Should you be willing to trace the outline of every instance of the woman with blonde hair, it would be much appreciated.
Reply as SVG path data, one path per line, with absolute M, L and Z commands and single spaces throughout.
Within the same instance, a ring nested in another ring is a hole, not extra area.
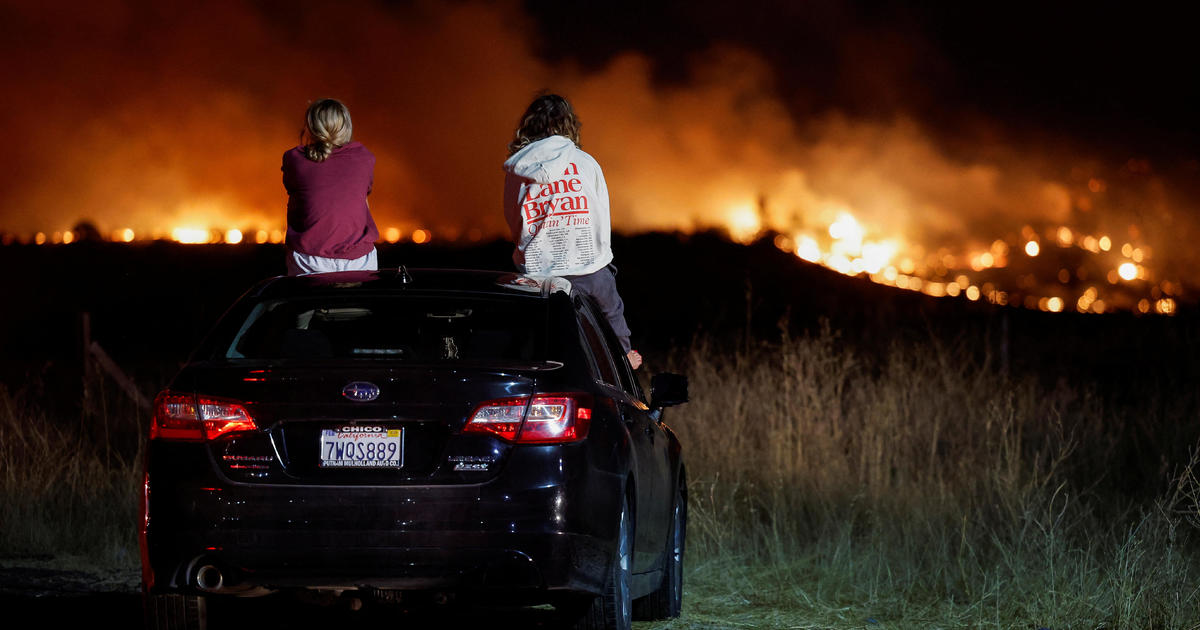
M 335 99 L 322 99 L 309 104 L 301 134 L 301 144 L 287 151 L 282 160 L 283 184 L 288 194 L 286 247 L 288 275 L 355 270 L 377 270 L 377 256 L 374 245 L 380 234 L 369 210 L 367 198 L 372 189 L 375 157 L 364 145 L 352 139 L 352 123 L 347 106 Z

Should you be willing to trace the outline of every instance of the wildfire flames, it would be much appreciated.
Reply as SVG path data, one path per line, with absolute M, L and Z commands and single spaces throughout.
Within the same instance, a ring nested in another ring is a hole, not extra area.
M 902 250 L 898 239 L 865 240 L 865 230 L 850 213 L 843 213 L 828 227 L 827 235 L 804 233 L 775 235 L 774 244 L 780 249 L 847 275 L 864 275 L 874 282 L 938 297 L 963 297 L 972 301 L 983 299 L 998 305 L 1014 304 L 1051 313 L 1073 308 L 1080 313 L 1100 313 L 1120 309 L 1171 315 L 1177 311 L 1176 294 L 1183 288 L 1169 279 L 1154 283 L 1154 272 L 1148 267 L 1151 249 L 1126 242 L 1116 251 L 1109 236 L 1079 235 L 1066 226 L 1046 230 L 1047 250 L 1043 250 L 1042 237 L 1029 225 L 1022 227 L 1023 244 L 996 239 L 987 250 L 957 255 L 943 249 L 927 254 L 920 247 Z M 1073 252 L 1058 257 L 1080 259 L 1075 269 L 1061 267 L 1050 282 L 1033 274 L 1017 275 L 1002 272 L 1010 266 L 1010 256 L 1023 257 L 1027 267 L 1039 256 L 1048 257 L 1056 253 L 1063 254 L 1065 250 L 1078 249 L 1085 253 Z M 730 230 L 746 238 L 751 232 L 745 215 L 735 210 Z
M 1182 288 L 1178 282 L 1157 279 L 1150 267 L 1152 249 L 1129 242 L 1116 246 L 1109 235 L 1079 234 L 1067 226 L 1049 227 L 1041 234 L 1028 224 L 1020 229 L 1021 241 L 1014 244 L 998 238 L 982 251 L 953 253 L 945 247 L 929 253 L 919 245 L 906 245 L 900 238 L 868 238 L 868 230 L 848 211 L 842 210 L 823 232 L 804 231 L 774 235 L 775 246 L 800 258 L 849 276 L 864 276 L 873 282 L 937 297 L 964 298 L 971 301 L 985 300 L 996 305 L 1017 305 L 1049 312 L 1060 312 L 1073 308 L 1080 313 L 1100 313 L 1120 309 L 1171 316 L 1177 310 L 1176 296 Z M 139 240 L 170 240 L 185 244 L 282 244 L 285 235 L 281 229 L 247 228 L 176 227 L 139 234 L 129 227 L 112 231 L 106 240 L 129 243 Z M 759 211 L 749 204 L 731 208 L 725 228 L 733 239 L 748 243 L 764 234 Z M 1004 272 L 1015 259 L 1030 268 L 1034 259 L 1051 257 L 1057 252 L 1060 258 L 1076 258 L 1079 264 L 1073 269 L 1061 267 L 1051 282 L 1032 274 L 1019 275 Z M 382 240 L 391 244 L 407 239 L 416 244 L 431 242 L 431 229 L 403 230 L 395 226 L 381 229 Z M 38 232 L 25 242 L 5 233 L 2 243 L 70 244 L 78 238 L 70 230 L 50 233 Z M 464 237 L 474 243 L 485 235 L 477 229 Z
M 80 241 L 82 219 L 95 226 L 87 236 L 120 242 L 156 240 L 245 246 L 282 242 L 285 200 L 279 172 L 280 156 L 295 140 L 306 101 L 332 95 L 348 102 L 356 135 L 378 157 L 371 207 L 385 242 L 471 242 L 506 234 L 500 204 L 504 150 L 517 117 L 535 92 L 545 86 L 570 96 L 583 121 L 582 145 L 603 166 L 612 200 L 613 226 L 617 232 L 725 230 L 739 242 L 770 236 L 781 250 L 845 274 L 928 295 L 1052 311 L 1173 313 L 1190 294 L 1183 281 L 1200 262 L 1189 244 L 1196 239 L 1194 172 L 1150 165 L 1143 159 L 1114 164 L 1063 144 L 990 133 L 959 141 L 911 118 L 862 119 L 834 110 L 798 121 L 775 86 L 773 69 L 751 52 L 718 47 L 695 61 L 685 81 L 661 83 L 649 59 L 630 52 L 589 70 L 546 61 L 534 54 L 535 25 L 509 8 L 470 3 L 404 5 L 296 6 L 292 22 L 281 24 L 255 3 L 223 2 L 219 12 L 206 7 L 166 7 L 129 0 L 121 11 L 98 6 L 47 16 L 35 8 L 11 10 L 0 79 L 21 89 L 0 128 L 23 158 L 1 173 L 0 242 L 54 245 Z M 308 46 L 331 22 L 358 36 L 360 47 Z

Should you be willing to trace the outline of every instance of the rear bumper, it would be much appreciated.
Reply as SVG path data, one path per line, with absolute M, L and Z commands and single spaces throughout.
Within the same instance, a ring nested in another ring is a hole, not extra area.
M 154 458 L 168 454 L 151 452 L 150 522 L 147 531 L 147 551 L 157 593 L 196 589 L 195 571 L 210 564 L 223 574 L 223 590 L 262 587 L 273 589 L 300 587 L 465 590 L 569 591 L 599 593 L 616 540 L 611 515 L 618 513 L 622 487 L 621 477 L 588 468 L 550 479 L 524 480 L 518 484 L 504 475 L 486 483 L 465 485 L 359 487 L 247 485 L 227 482 L 214 473 L 188 479 L 155 475 Z M 178 459 L 167 470 L 180 470 Z M 555 453 L 532 453 L 541 458 Z
M 224 546 L 207 545 L 208 541 L 179 541 L 155 563 L 156 574 L 161 576 L 160 567 L 171 571 L 170 584 L 160 584 L 158 590 L 193 590 L 193 575 L 200 566 L 216 566 L 224 576 L 224 588 L 235 592 L 247 587 L 286 588 L 343 588 L 368 587 L 381 589 L 436 590 L 564 590 L 596 593 L 601 589 L 608 546 L 593 537 L 571 534 L 544 535 L 447 532 L 439 536 L 387 536 L 386 544 L 378 546 L 340 545 L 321 546 L 307 544 L 312 537 L 265 531 L 260 534 L 272 537 L 282 545 Z

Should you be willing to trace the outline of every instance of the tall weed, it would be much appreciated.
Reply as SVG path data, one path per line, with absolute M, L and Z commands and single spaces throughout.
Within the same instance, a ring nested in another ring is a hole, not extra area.
M 128 402 L 96 373 L 86 374 L 88 395 L 80 402 L 78 415 L 48 416 L 44 390 L 37 378 L 15 391 L 0 383 L 0 506 L 0 556 L 17 558 L 70 554 L 104 566 L 128 566 L 137 564 L 136 530 L 135 525 L 140 485 L 142 436 L 147 422 L 144 411 Z
M 689 374 L 695 399 L 667 417 L 683 443 L 689 478 L 690 549 L 692 589 L 707 607 L 717 602 L 749 602 L 747 622 L 861 627 L 866 619 L 892 621 L 900 627 L 1030 627 L 1183 628 L 1200 621 L 1200 553 L 1195 538 L 1200 487 L 1190 466 L 1174 479 L 1162 478 L 1157 496 L 1122 493 L 1125 461 L 1133 456 L 1127 436 L 1129 409 L 1117 408 L 1089 386 L 1005 375 L 985 356 L 942 344 L 897 346 L 871 357 L 860 356 L 829 329 L 818 334 L 744 349 L 730 356 L 714 356 L 703 340 L 675 358 L 673 368 Z M 1168 413 L 1167 409 L 1142 409 L 1141 413 Z

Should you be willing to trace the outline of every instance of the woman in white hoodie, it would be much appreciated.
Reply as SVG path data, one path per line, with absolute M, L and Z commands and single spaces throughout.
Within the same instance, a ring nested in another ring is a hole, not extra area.
M 510 156 L 503 165 L 506 174 L 504 200 L 505 215 L 515 244 L 513 259 L 518 269 L 527 276 L 564 276 L 576 287 L 594 296 L 619 339 L 632 367 L 636 369 L 642 362 L 640 354 L 630 348 L 630 333 L 623 314 L 624 306 L 615 286 L 615 268 L 612 264 L 610 217 L 608 192 L 601 168 L 591 156 L 579 148 L 579 122 L 569 102 L 560 95 L 548 94 L 536 98 L 526 110 L 508 147 Z

